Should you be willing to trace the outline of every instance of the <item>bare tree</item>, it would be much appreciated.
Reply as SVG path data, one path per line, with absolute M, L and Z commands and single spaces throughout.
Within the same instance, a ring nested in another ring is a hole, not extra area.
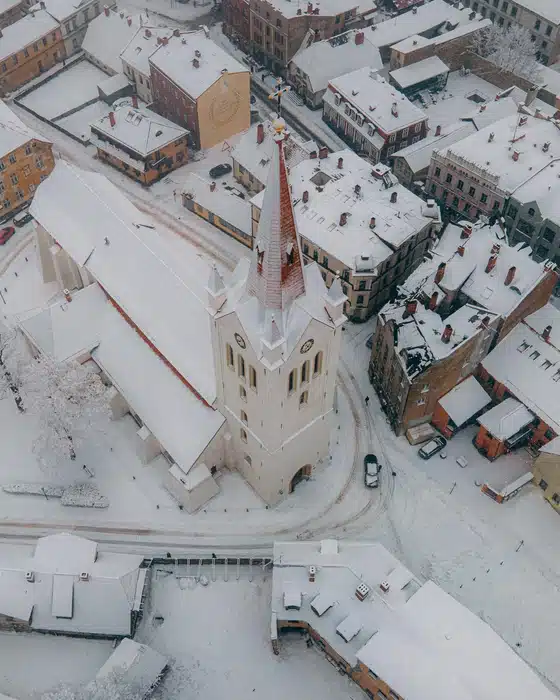
M 537 48 L 530 31 L 524 27 L 514 24 L 508 28 L 503 28 L 493 24 L 487 28 L 474 33 L 470 46 L 471 50 L 478 55 L 489 60 L 501 69 L 532 81 L 537 79 L 542 68 L 541 64 L 536 60 Z
M 19 411 L 24 412 L 23 400 L 20 393 L 21 375 L 23 368 L 29 359 L 25 351 L 23 338 L 16 330 L 0 324 L 0 399 L 12 395 Z

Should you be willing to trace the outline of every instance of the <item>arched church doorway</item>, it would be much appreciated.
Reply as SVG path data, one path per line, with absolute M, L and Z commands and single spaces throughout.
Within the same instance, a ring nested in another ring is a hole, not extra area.
M 300 468 L 294 475 L 290 483 L 289 489 L 289 493 L 293 492 L 295 488 L 301 481 L 310 477 L 312 469 L 312 465 L 308 464 Z

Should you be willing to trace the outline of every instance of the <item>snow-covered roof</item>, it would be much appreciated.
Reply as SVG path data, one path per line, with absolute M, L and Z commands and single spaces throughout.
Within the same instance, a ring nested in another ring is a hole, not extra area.
M 113 114 L 114 125 L 111 124 L 111 115 L 106 115 L 91 123 L 92 136 L 100 134 L 117 143 L 125 146 L 145 158 L 159 149 L 188 135 L 188 131 L 167 119 L 146 108 L 135 108 L 125 104 L 114 109 Z M 103 140 L 95 140 L 95 144 L 103 150 L 105 144 Z
M 343 14 L 359 6 L 358 0 L 323 0 L 318 4 L 312 6 L 319 9 L 319 16 L 331 16 Z M 308 13 L 308 2 L 305 0 L 295 0 L 293 3 L 292 0 L 266 0 L 267 3 L 287 18 L 295 17 L 299 13 L 305 15 Z
M 105 78 L 97 84 L 98 90 L 106 96 L 111 96 L 119 91 L 129 87 L 131 83 L 130 79 L 121 72 Z M 120 101 L 125 100 L 130 101 L 130 98 L 120 98 Z
M 7 155 L 29 141 L 34 140 L 49 143 L 46 138 L 30 129 L 6 104 L 4 101 L 0 100 L 0 156 Z
M 526 205 L 535 202 L 541 217 L 556 222 L 560 222 L 560 211 L 558 205 L 560 198 L 560 183 L 558 162 L 556 159 L 550 162 L 528 179 L 512 193 L 512 197 L 522 204 Z
M 216 384 L 211 346 L 210 319 L 206 306 L 207 295 L 205 288 L 209 275 L 209 267 L 196 250 L 185 243 L 180 260 L 157 233 L 154 221 L 140 211 L 104 176 L 77 168 L 60 160 L 51 174 L 38 188 L 30 210 L 35 218 L 65 250 L 79 266 L 84 266 L 197 393 L 211 405 L 216 397 Z
M 12 24 L 2 29 L 2 35 L 0 38 L 0 61 L 11 56 L 15 53 L 22 50 L 47 34 L 56 31 L 59 27 L 58 21 L 44 10 L 39 10 L 33 14 L 29 14 Z
M 542 17 L 554 25 L 560 25 L 560 8 L 557 3 L 551 2 L 548 0 L 516 0 L 516 4 Z
M 484 18 L 477 14 L 476 18 L 463 24 L 461 24 L 454 29 L 435 36 L 431 41 L 435 46 L 439 46 L 456 39 L 469 34 L 486 28 L 492 25 L 492 21 L 488 18 Z
M 211 183 L 205 180 L 195 173 L 190 172 L 182 183 L 182 193 L 193 199 L 197 204 L 214 213 L 246 234 L 250 235 L 252 227 L 251 208 L 250 202 L 225 189 L 219 182 L 212 192 Z
M 545 453 L 560 456 L 560 435 L 546 444 L 542 446 L 539 450 L 541 453 Z
M 82 46 L 82 50 L 117 73 L 122 71 L 121 53 L 137 32 L 140 24 L 140 15 L 127 16 L 124 12 L 110 10 L 108 16 L 103 11 L 89 23 Z M 127 23 L 130 18 L 131 24 Z
M 327 88 L 328 82 L 334 78 L 362 67 L 381 69 L 383 66 L 378 48 L 367 37 L 360 43 L 356 43 L 356 35 L 364 37 L 364 31 L 352 30 L 330 39 L 313 43 L 311 46 L 296 54 L 291 61 L 298 69 L 308 77 L 311 89 L 315 93 Z
M 394 70 L 389 73 L 390 77 L 395 81 L 400 88 L 405 89 L 426 80 L 448 73 L 449 69 L 445 63 L 437 56 L 432 56 L 404 67 Z
M 264 128 L 263 135 L 263 141 L 259 144 L 257 139 L 258 125 L 254 124 L 245 132 L 231 152 L 232 159 L 238 163 L 263 185 L 266 181 L 275 144 L 273 137 L 274 133 L 271 122 L 267 120 L 262 123 Z M 302 142 L 297 134 L 291 133 L 284 148 L 287 165 L 291 169 L 303 160 L 307 158 L 312 151 L 318 152 L 318 147 L 314 141 Z
M 0 15 L 4 13 L 21 4 L 22 0 L 2 0 L 0 3 Z M 1 700 L 2 696 L 0 694 L 0 700 Z
M 122 51 L 120 58 L 127 64 L 144 75 L 150 76 L 149 57 L 159 47 L 158 38 L 171 37 L 173 32 L 170 28 L 149 27 L 142 27 L 136 31 L 128 43 Z
M 478 418 L 477 422 L 493 435 L 498 440 L 503 441 L 510 438 L 523 428 L 533 421 L 535 416 L 524 405 L 514 398 L 509 397 L 489 410 Z
M 393 153 L 391 159 L 402 158 L 407 162 L 413 173 L 417 173 L 428 168 L 430 163 L 433 151 L 454 143 L 464 138 L 476 130 L 474 124 L 466 122 L 457 122 L 447 127 L 443 127 L 439 136 L 433 135 L 419 141 Z
M 345 103 L 349 103 L 364 116 L 366 122 L 370 122 L 386 134 L 398 131 L 408 126 L 427 120 L 427 115 L 419 108 L 411 102 L 396 88 L 387 81 L 376 71 L 366 67 L 336 78 L 329 82 L 329 88 L 325 94 L 324 101 L 332 108 L 344 115 Z M 338 106 L 335 102 L 335 94 L 341 95 L 343 99 Z
M 482 362 L 484 369 L 497 381 L 503 384 L 507 390 L 560 435 L 560 311 L 548 304 L 532 314 L 510 332 Z M 548 326 L 552 327 L 548 341 L 543 337 L 543 333 Z
M 157 683 L 161 675 L 168 664 L 168 659 L 161 654 L 145 644 L 141 644 L 129 638 L 125 638 L 120 643 L 96 675 L 96 680 L 104 679 L 114 673 L 126 684 L 134 688 L 135 692 L 138 692 L 140 697 L 145 697 Z
M 414 34 L 394 44 L 391 48 L 394 51 L 401 53 L 407 53 L 412 51 L 416 51 L 432 44 L 432 40 L 418 34 Z
M 492 399 L 474 377 L 470 376 L 452 389 L 445 395 L 438 400 L 440 404 L 458 428 L 476 413 L 490 403 Z
M 58 21 L 62 22 L 66 19 L 77 13 L 77 11 L 91 4 L 91 0 L 44 0 L 46 11 Z
M 84 571 L 89 571 L 97 556 L 97 543 L 93 541 L 67 533 L 62 533 L 39 538 L 34 555 L 33 564 L 36 570 L 46 573 L 63 574 L 80 573 Z
M 203 30 L 170 37 L 166 45 L 161 45 L 149 58 L 150 63 L 165 75 L 192 98 L 197 99 L 221 77 L 224 72 L 234 73 L 249 73 L 249 69 L 208 38 Z M 192 63 L 195 58 L 198 63 L 198 68 Z

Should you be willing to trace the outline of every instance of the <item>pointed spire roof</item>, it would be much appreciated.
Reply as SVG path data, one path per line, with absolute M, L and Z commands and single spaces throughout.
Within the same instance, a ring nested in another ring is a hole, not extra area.
M 336 304 L 346 300 L 346 297 L 343 292 L 340 278 L 340 274 L 337 272 L 335 277 L 332 282 L 330 287 L 327 292 L 327 296 L 330 301 L 334 304 Z
M 284 122 L 278 119 L 274 124 L 277 148 L 273 149 L 272 160 L 269 172 L 249 277 L 249 290 L 259 301 L 264 309 L 283 311 L 297 298 L 305 293 L 303 262 L 295 220 L 284 154 Z
M 220 274 L 215 264 L 213 264 L 211 270 L 207 287 L 207 290 L 214 295 L 218 295 L 225 290 L 225 285 L 223 279 Z

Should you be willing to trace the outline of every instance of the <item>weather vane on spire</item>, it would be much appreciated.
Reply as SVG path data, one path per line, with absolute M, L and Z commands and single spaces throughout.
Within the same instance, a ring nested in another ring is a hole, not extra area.
M 281 99 L 283 94 L 291 90 L 291 86 L 284 83 L 283 79 L 280 77 L 275 80 L 277 84 L 275 90 L 269 94 L 268 99 L 277 99 L 277 114 L 278 118 L 281 118 Z

